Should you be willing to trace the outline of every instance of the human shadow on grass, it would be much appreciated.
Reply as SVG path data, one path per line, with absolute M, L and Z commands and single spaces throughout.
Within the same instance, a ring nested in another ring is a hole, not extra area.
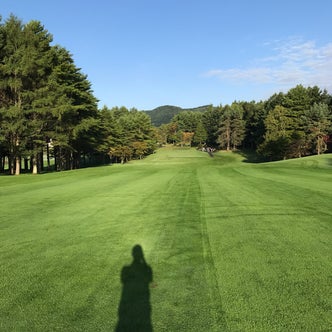
M 129 265 L 123 267 L 121 272 L 122 292 L 118 310 L 118 322 L 114 332 L 151 332 L 153 331 L 151 319 L 151 310 L 149 285 L 152 281 L 152 270 L 145 260 L 142 247 L 139 245 L 135 245 L 132 250 L 133 262 Z

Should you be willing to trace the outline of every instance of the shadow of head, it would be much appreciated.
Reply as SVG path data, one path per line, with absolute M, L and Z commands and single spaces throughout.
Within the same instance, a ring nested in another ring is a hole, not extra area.
M 135 262 L 141 262 L 141 263 L 145 261 L 144 258 L 143 250 L 141 246 L 139 245 L 135 245 L 132 250 L 132 255 Z

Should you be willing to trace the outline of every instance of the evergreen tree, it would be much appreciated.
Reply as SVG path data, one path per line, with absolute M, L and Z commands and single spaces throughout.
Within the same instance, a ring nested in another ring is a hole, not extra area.
M 34 175 L 43 168 L 43 149 L 45 145 L 45 133 L 48 117 L 49 94 L 48 83 L 48 79 L 52 69 L 52 53 L 50 44 L 52 40 L 51 36 L 38 21 L 32 21 L 24 26 L 24 37 L 26 41 L 25 53 L 27 68 L 30 76 L 26 80 L 25 90 L 23 94 L 24 100 L 24 105 L 23 105 L 25 116 L 27 120 L 28 140 L 28 147 L 31 152 L 32 166 L 32 171 Z
M 239 146 L 240 146 L 244 138 L 245 132 L 245 123 L 243 119 L 243 109 L 239 103 L 234 102 L 231 106 L 227 105 L 224 107 L 220 125 L 219 130 L 219 135 L 217 141 L 221 148 L 225 148 L 228 152 L 231 149 L 235 150 Z
M 307 135 L 310 146 L 312 152 L 319 154 L 324 153 L 327 149 L 327 141 L 329 132 L 332 128 L 332 124 L 331 120 L 332 120 L 328 107 L 328 105 L 323 103 L 315 104 L 306 112 L 306 119 Z
M 243 119 L 243 110 L 241 104 L 237 103 L 233 103 L 231 106 L 232 113 L 231 120 L 231 137 L 230 141 L 233 149 L 234 150 L 241 145 L 245 135 L 245 122 Z
M 206 143 L 208 146 L 215 147 L 218 145 L 217 140 L 218 140 L 219 130 L 219 125 L 220 125 L 223 113 L 222 107 L 221 105 L 217 107 L 215 107 L 211 106 L 207 111 L 203 113 L 202 120 L 205 129 L 207 133 Z
M 281 106 L 276 106 L 274 110 L 270 111 L 266 118 L 264 122 L 266 130 L 264 142 L 259 146 L 258 151 L 262 154 L 272 159 L 285 159 L 289 150 L 291 131 L 291 127 L 292 123 L 290 118 L 288 116 L 288 111 L 285 107 Z
M 264 123 L 267 113 L 266 109 L 263 102 L 257 103 L 253 101 L 249 103 L 247 102 L 242 103 L 243 113 L 243 119 L 245 123 L 245 135 L 243 143 L 244 147 L 254 150 L 256 150 L 259 145 L 263 142 L 264 138 L 265 128 Z
M 194 144 L 199 146 L 203 145 L 206 141 L 207 137 L 207 133 L 204 127 L 202 120 L 198 122 L 194 133 L 193 142 Z
M 231 132 L 232 112 L 230 105 L 226 105 L 223 110 L 223 115 L 222 113 L 221 121 L 218 132 L 219 133 L 218 137 L 217 142 L 222 149 L 227 149 L 225 150 L 230 151 L 231 147 Z
M 0 26 L 1 43 L 0 50 L 0 85 L 1 93 L 5 98 L 7 106 L 1 105 L 1 131 L 2 141 L 6 141 L 5 149 L 8 153 L 9 166 L 11 174 L 20 174 L 21 156 L 25 148 L 26 140 L 24 139 L 26 128 L 26 120 L 23 113 L 23 94 L 28 74 L 28 69 L 25 63 L 27 59 L 24 55 L 25 51 L 25 43 L 23 31 L 24 27 L 21 21 L 14 16 L 12 15 L 5 23 Z
M 178 125 L 178 129 L 184 132 L 195 132 L 198 125 L 201 121 L 202 117 L 202 113 L 189 111 L 185 111 L 178 114 L 173 117 L 172 122 L 176 122 Z
M 97 101 L 92 92 L 90 83 L 87 79 L 86 75 L 82 74 L 80 69 L 76 67 L 70 54 L 66 49 L 59 47 L 55 47 L 55 65 L 52 77 L 57 93 L 61 93 L 62 97 L 59 102 L 54 108 L 54 125 L 50 134 L 54 148 L 55 159 L 56 163 L 56 169 L 60 170 L 67 169 L 71 169 L 79 167 L 80 158 L 83 154 L 90 153 L 96 145 L 92 134 L 98 130 L 98 119 Z

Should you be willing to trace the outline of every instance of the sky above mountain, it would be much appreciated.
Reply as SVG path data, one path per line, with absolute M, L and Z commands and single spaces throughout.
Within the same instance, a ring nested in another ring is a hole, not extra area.
M 299 84 L 310 86 L 316 85 L 332 93 L 332 25 L 331 21 L 332 1 L 328 0 L 305 1 L 293 0 L 156 0 L 97 0 L 93 1 L 63 0 L 52 1 L 38 0 L 1 0 L 0 13 L 3 23 L 12 13 L 26 23 L 31 20 L 39 20 L 53 36 L 54 44 L 59 44 L 70 51 L 77 65 L 88 77 L 100 106 L 123 106 L 147 110 L 167 104 L 188 108 L 207 104 L 224 105 L 236 100 L 257 101 L 266 99 L 276 92 L 285 91 Z

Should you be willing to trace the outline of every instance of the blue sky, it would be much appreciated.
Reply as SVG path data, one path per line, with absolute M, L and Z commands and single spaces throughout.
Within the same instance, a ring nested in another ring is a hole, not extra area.
M 88 77 L 100 105 L 133 107 L 143 111 L 167 104 L 187 108 L 209 104 L 224 105 L 236 100 L 265 100 L 276 92 L 285 91 L 299 84 L 310 86 L 316 85 L 332 93 L 332 0 L 305 1 L 301 0 L 106 0 L 59 0 L 55 1 L 35 0 L 1 0 L 0 13 L 4 22 L 12 12 L 25 23 L 33 19 L 40 21 L 53 36 L 55 44 L 60 44 L 72 53 L 76 64 Z

